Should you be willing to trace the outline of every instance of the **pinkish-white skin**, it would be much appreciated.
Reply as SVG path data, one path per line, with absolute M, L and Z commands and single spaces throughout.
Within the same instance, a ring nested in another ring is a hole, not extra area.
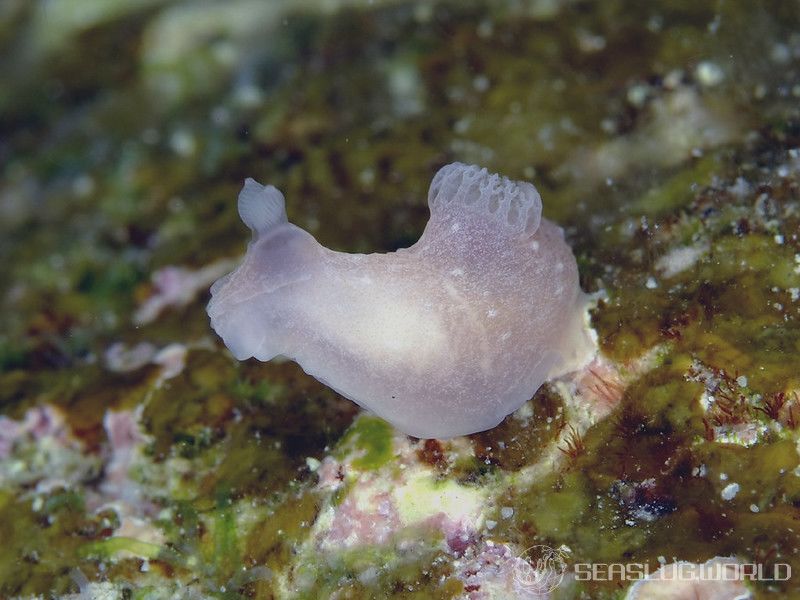
M 528 400 L 546 379 L 574 370 L 590 359 L 594 348 L 583 329 L 583 310 L 587 300 L 579 287 L 576 261 L 559 227 L 541 217 L 541 199 L 532 184 L 512 181 L 479 168 L 457 163 L 443 167 L 432 180 L 428 198 L 431 217 L 419 241 L 409 248 L 386 254 L 345 254 L 322 247 L 311 235 L 287 221 L 283 197 L 277 189 L 248 180 L 239 197 L 239 212 L 254 234 L 242 266 L 213 284 L 208 309 L 212 326 L 237 358 L 267 360 L 283 354 L 298 362 L 306 372 L 410 435 L 443 438 L 490 429 Z

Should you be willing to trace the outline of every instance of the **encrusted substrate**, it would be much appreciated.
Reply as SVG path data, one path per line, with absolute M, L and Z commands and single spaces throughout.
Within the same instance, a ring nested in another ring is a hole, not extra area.
M 792 2 L 743 3 L 379 2 L 253 2 L 9 1 L 0 10 L 0 440 L 0 597 L 70 594 L 114 598 L 537 598 L 524 584 L 529 547 L 550 546 L 564 562 L 565 573 L 552 598 L 617 599 L 628 593 L 626 581 L 579 581 L 576 563 L 703 564 L 717 557 L 794 570 L 789 581 L 747 583 L 756 597 L 799 598 L 800 410 L 800 24 Z M 313 380 L 292 363 L 237 363 L 211 334 L 203 308 L 210 283 L 244 251 L 235 198 L 245 176 L 276 185 L 292 198 L 288 215 L 330 247 L 353 252 L 388 251 L 414 243 L 427 220 L 426 187 L 438 167 L 454 160 L 477 163 L 515 179 L 534 180 L 543 198 L 545 216 L 563 225 L 578 260 L 600 352 L 588 369 L 546 386 L 495 430 L 444 442 L 409 439 Z

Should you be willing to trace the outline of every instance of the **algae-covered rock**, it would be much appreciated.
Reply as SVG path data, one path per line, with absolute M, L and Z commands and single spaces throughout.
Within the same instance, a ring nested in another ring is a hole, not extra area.
M 695 570 L 724 561 L 727 573 L 751 564 L 758 574 L 729 588 L 759 598 L 800 598 L 797 515 L 800 481 L 800 22 L 795 3 L 408 1 L 211 2 L 203 0 L 93 1 L 0 2 L 0 400 L 0 596 L 292 598 L 637 598 L 654 589 L 653 577 L 635 586 L 633 580 L 679 564 Z M 415 243 L 428 219 L 425 190 L 437 167 L 458 159 L 537 184 L 547 217 L 561 224 L 577 260 L 600 353 L 584 371 L 548 384 L 497 428 L 471 436 L 441 441 L 409 438 L 312 379 L 291 362 L 237 363 L 211 333 L 205 312 L 208 285 L 245 252 L 235 198 L 245 176 L 273 184 L 291 198 L 288 216 L 327 246 L 350 252 L 387 252 Z M 701 593 L 726 593 L 712 584 Z

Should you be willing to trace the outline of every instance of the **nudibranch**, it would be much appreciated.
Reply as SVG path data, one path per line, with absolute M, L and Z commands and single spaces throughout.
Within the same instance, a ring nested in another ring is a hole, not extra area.
M 514 181 L 475 166 L 456 163 L 442 167 L 432 180 L 428 196 L 430 219 L 417 243 L 408 248 L 381 254 L 350 254 L 328 250 L 304 230 L 288 222 L 283 194 L 248 177 L 238 199 L 239 214 L 253 234 L 241 266 L 212 285 L 208 312 L 212 326 L 236 358 L 267 361 L 281 354 L 297 362 L 308 374 L 407 433 L 420 438 L 443 438 L 490 429 L 528 400 L 546 379 L 568 373 L 587 363 L 594 349 L 584 325 L 586 297 L 579 287 L 576 261 L 560 227 L 541 217 L 541 198 L 532 183 Z

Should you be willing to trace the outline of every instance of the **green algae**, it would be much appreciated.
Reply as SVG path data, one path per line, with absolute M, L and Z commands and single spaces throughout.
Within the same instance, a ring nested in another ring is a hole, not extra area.
M 788 3 L 705 5 L 701 3 L 575 5 L 534 16 L 512 3 L 434 3 L 428 11 L 403 5 L 320 14 L 297 9 L 270 36 L 249 40 L 244 70 L 225 62 L 226 34 L 206 44 L 188 61 L 140 64 L 146 32 L 161 10 L 118 3 L 97 13 L 86 27 L 58 29 L 32 44 L 61 49 L 52 60 L 12 66 L 0 88 L 2 160 L 0 409 L 19 421 L 30 407 L 56 404 L 93 465 L 107 448 L 103 414 L 143 406 L 144 451 L 130 482 L 163 512 L 149 521 L 165 534 L 164 547 L 119 535 L 86 507 L 84 492 L 93 490 L 99 471 L 87 468 L 69 491 L 48 493 L 34 512 L 26 485 L 3 481 L 0 522 L 6 544 L 0 556 L 0 595 L 75 592 L 70 570 L 77 567 L 92 580 L 133 581 L 132 598 L 194 581 L 204 595 L 276 598 L 276 580 L 235 581 L 235 573 L 265 565 L 276 574 L 290 571 L 323 506 L 342 502 L 354 488 L 350 481 L 331 494 L 314 490 L 307 460 L 333 456 L 376 478 L 395 475 L 393 430 L 377 417 L 355 417 L 357 408 L 288 364 L 235 363 L 217 347 L 190 347 L 184 372 L 164 382 L 153 364 L 130 373 L 111 373 L 101 364 L 104 351 L 113 341 L 193 344 L 210 336 L 203 295 L 136 329 L 130 314 L 154 289 L 148 278 L 157 268 L 173 264 L 197 267 L 241 253 L 246 239 L 233 202 L 242 177 L 255 176 L 285 191 L 290 217 L 332 247 L 353 251 L 386 251 L 414 243 L 428 216 L 423 197 L 432 171 L 450 159 L 471 160 L 538 184 L 548 215 L 564 225 L 577 253 L 584 289 L 607 294 L 591 315 L 604 357 L 633 377 L 615 411 L 580 435 L 583 449 L 526 488 L 515 483 L 569 424 L 559 394 L 545 388 L 531 400 L 529 418 L 509 417 L 498 428 L 474 436 L 452 462 L 441 449 L 430 456 L 442 489 L 459 484 L 492 491 L 493 505 L 515 508 L 490 534 L 500 543 L 569 545 L 573 561 L 637 560 L 655 566 L 660 556 L 702 561 L 713 555 L 736 554 L 748 560 L 796 564 L 797 436 L 791 405 L 799 384 L 795 357 L 800 347 L 795 291 L 800 285 L 796 170 L 782 171 L 800 141 L 791 65 L 770 62 L 797 23 Z M 399 562 L 392 544 L 326 556 L 307 597 L 449 598 L 465 593 L 435 535 L 425 532 L 422 556 Z M 725 118 L 734 110 L 740 121 L 723 149 L 708 145 L 679 156 L 633 157 L 609 186 L 575 156 L 606 146 L 637 153 L 636 133 L 660 134 L 649 122 L 652 103 L 676 91 L 696 89 L 699 106 Z M 731 381 L 745 375 L 748 383 L 728 389 L 746 401 L 734 418 L 702 408 L 703 384 L 690 374 L 697 364 Z M 0 44 L 13 48 L 37 14 L 34 8 L 17 8 L 0 27 Z M 667 277 L 658 261 L 686 245 L 700 248 L 694 265 Z M 718 87 L 705 88 L 694 73 L 700 60 L 714 60 L 727 77 Z M 713 428 L 758 424 L 755 444 L 729 443 Z M 48 453 L 29 444 L 10 458 L 33 474 Z M 593 598 L 619 598 L 618 582 L 589 582 L 574 590 Z M 155 586 L 122 550 L 148 558 L 161 580 Z M 772 415 L 767 402 L 783 392 L 788 400 L 783 413 Z M 721 500 L 723 485 L 735 480 L 742 488 L 732 501 Z M 260 101 L 236 93 L 242 80 L 259 91 Z M 657 356 L 642 374 L 635 363 L 658 347 Z M 412 83 L 399 91 L 387 83 L 393 75 Z M 646 100 L 631 102 L 636 85 L 645 88 Z M 777 587 L 786 598 L 799 592 L 789 583 Z M 356 574 L 372 567 L 376 578 L 362 582 Z M 731 192 L 740 177 L 746 189 Z
M 721 160 L 716 153 L 701 159 L 689 168 L 683 167 L 675 174 L 662 183 L 652 186 L 639 198 L 631 202 L 625 209 L 634 215 L 659 218 L 684 208 L 692 201 L 692 190 L 710 184 L 713 176 L 719 168 Z
M 565 417 L 561 398 L 551 387 L 543 385 L 526 407 L 530 407 L 532 415 L 523 418 L 515 416 L 506 418 L 499 426 L 489 431 L 475 434 L 472 438 L 478 468 L 485 469 L 487 463 L 497 466 L 506 471 L 516 471 L 529 464 L 531 457 L 541 453 L 547 445 L 554 441 L 565 424 Z M 462 467 L 453 469 L 459 479 L 467 479 L 471 469 L 465 468 L 468 458 L 462 458 Z
M 176 455 L 205 465 L 184 483 L 203 495 L 226 489 L 237 495 L 263 494 L 265 490 L 276 489 L 298 477 L 298 470 L 308 457 L 320 456 L 323 448 L 334 440 L 347 426 L 352 413 L 349 408 L 343 411 L 336 407 L 342 400 L 311 380 L 295 386 L 299 368 L 287 365 L 276 370 L 267 366 L 268 375 L 262 367 L 240 365 L 217 353 L 191 352 L 187 370 L 182 374 L 154 392 L 143 414 L 144 427 L 152 437 L 148 450 L 157 461 Z M 325 427 L 310 430 L 307 423 L 325 419 Z M 307 391 L 305 398 L 297 399 L 288 391 L 300 392 L 304 387 Z M 339 417 L 325 416 L 338 409 Z
M 319 510 L 320 498 L 312 493 L 306 492 L 298 494 L 293 493 L 277 502 L 266 506 L 264 511 L 251 527 L 243 540 L 243 563 L 249 565 L 265 565 L 278 571 L 289 563 L 298 546 L 306 537 L 309 525 L 314 521 Z
M 436 538 L 423 545 L 419 545 L 419 532 L 409 531 L 401 535 L 399 542 L 405 545 L 406 550 L 399 554 L 393 546 L 359 546 L 343 550 L 325 560 L 307 565 L 299 572 L 295 574 L 297 583 L 304 587 L 297 590 L 297 597 L 310 600 L 314 598 L 327 597 L 340 591 L 355 599 L 384 598 L 395 598 L 407 600 L 428 598 L 445 600 L 458 597 L 464 590 L 463 584 L 454 577 L 447 555 L 436 544 Z
M 74 492 L 60 490 L 54 492 L 45 499 L 41 511 L 32 511 L 31 502 L 15 499 L 13 493 L 5 492 L 0 496 L 0 526 L 5 541 L 0 558 L 0 578 L 3 583 L 3 593 L 11 595 L 29 595 L 44 587 L 62 593 L 68 590 L 70 585 L 69 570 L 79 566 L 84 569 L 94 571 L 94 565 L 77 560 L 81 546 L 97 532 L 90 519 L 83 513 L 83 498 Z
M 356 455 L 351 464 L 356 468 L 363 470 L 375 470 L 387 463 L 392 457 L 392 428 L 387 422 L 377 417 L 367 416 L 361 416 L 343 436 L 337 450 L 339 457 L 343 458 L 347 455 L 352 453 Z
M 162 552 L 161 546 L 132 538 L 121 536 L 117 536 L 89 544 L 81 549 L 81 552 L 84 556 L 106 558 L 112 557 L 118 553 L 125 552 L 144 558 L 153 559 L 157 559 Z

